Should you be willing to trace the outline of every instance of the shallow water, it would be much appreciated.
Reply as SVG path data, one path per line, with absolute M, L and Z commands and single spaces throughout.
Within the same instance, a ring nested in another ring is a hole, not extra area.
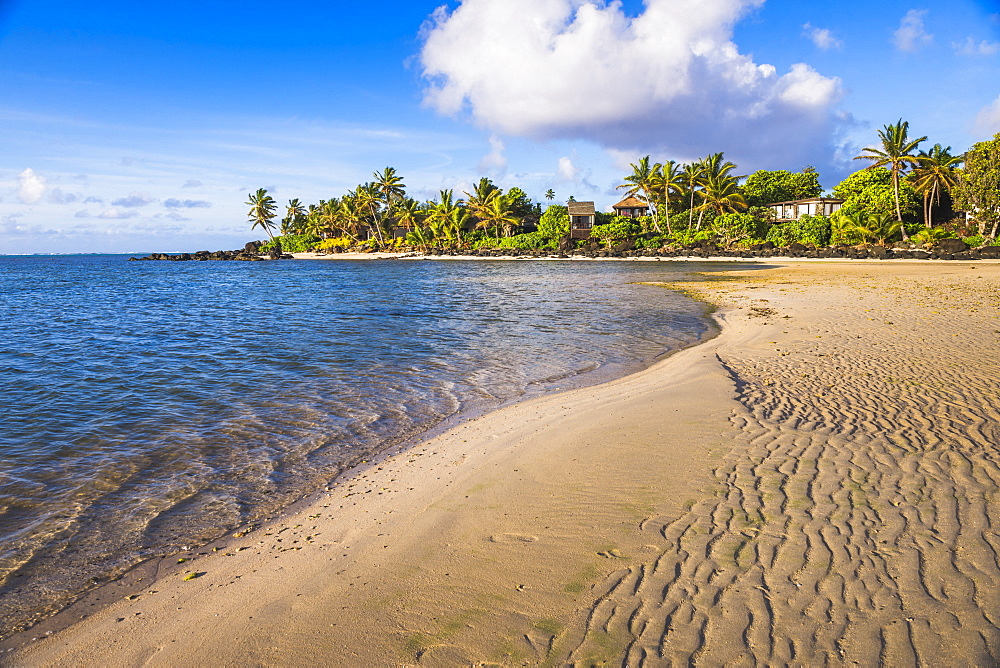
M 600 382 L 646 366 L 659 356 L 695 342 L 709 327 L 699 305 L 670 291 L 633 282 L 667 280 L 692 267 L 677 263 L 462 262 L 337 261 L 130 263 L 123 256 L 62 256 L 58 257 L 0 257 L 0 609 L 0 635 L 60 607 L 92 583 L 112 577 L 144 559 L 209 540 L 238 525 L 266 516 L 328 482 L 343 470 L 460 412 L 485 410 L 529 394 Z

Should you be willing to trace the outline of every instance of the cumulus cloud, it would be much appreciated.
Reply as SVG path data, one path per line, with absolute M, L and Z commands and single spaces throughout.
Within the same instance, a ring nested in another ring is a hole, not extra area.
M 995 55 L 1000 52 L 1000 42 L 992 42 L 984 40 L 978 42 L 972 37 L 968 37 L 964 42 L 952 43 L 952 47 L 959 55 L 968 56 L 988 56 Z
M 35 172 L 32 168 L 27 168 L 18 175 L 18 197 L 23 204 L 35 204 L 41 200 L 47 188 L 46 180 L 44 176 Z
M 87 198 L 82 201 L 86 204 L 91 203 L 103 204 L 104 200 L 100 198 L 92 196 L 88 196 Z
M 837 39 L 829 29 L 814 27 L 810 23 L 806 23 L 803 27 L 804 33 L 815 45 L 818 48 L 822 50 L 839 49 L 842 45 L 841 41 Z
M 671 154 L 693 156 L 734 145 L 777 162 L 790 159 L 797 162 L 824 150 L 837 121 L 832 109 L 841 96 L 839 80 L 822 76 L 806 64 L 798 64 L 782 76 L 772 65 L 758 65 L 732 42 L 733 27 L 746 11 L 758 7 L 763 0 L 647 0 L 642 15 L 627 17 L 619 3 L 596 0 L 464 0 L 452 12 L 440 7 L 425 27 L 421 61 L 426 79 L 425 102 L 440 113 L 453 114 L 468 111 L 477 123 L 498 133 L 539 139 L 586 138 L 612 149 L 670 150 Z
M 502 140 L 494 136 L 489 139 L 491 150 L 481 161 L 479 166 L 479 170 L 491 173 L 498 173 L 502 172 L 506 169 L 508 162 L 504 154 L 505 146 Z
M 901 21 L 899 28 L 894 32 L 893 41 L 898 49 L 905 52 L 915 52 L 932 41 L 934 37 L 925 30 L 924 18 L 928 12 L 923 10 L 910 9 Z
M 202 186 L 202 182 L 196 179 L 187 179 L 181 188 L 194 188 Z
M 579 171 L 570 157 L 564 156 L 559 159 L 557 172 L 560 179 L 567 181 L 574 181 L 578 175 Z
M 134 208 L 146 206 L 155 200 L 146 193 L 137 193 L 133 192 L 127 197 L 120 198 L 112 201 L 111 204 L 115 207 L 119 207 Z
M 182 200 L 174 198 L 169 198 L 163 202 L 163 205 L 168 208 L 210 208 L 212 203 L 202 200 L 194 200 L 188 199 Z
M 98 218 L 107 219 L 116 219 L 114 220 L 126 219 L 138 216 L 137 212 L 133 210 L 126 210 L 114 207 L 103 211 L 97 215 Z
M 975 123 L 976 129 L 985 134 L 990 135 L 1000 132 L 1000 95 L 992 103 L 981 109 L 977 116 Z

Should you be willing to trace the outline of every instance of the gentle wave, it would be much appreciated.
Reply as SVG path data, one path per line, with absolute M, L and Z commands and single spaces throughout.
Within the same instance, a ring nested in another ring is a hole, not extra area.
M 269 515 L 334 478 L 341 471 L 460 412 L 485 410 L 527 395 L 606 380 L 645 366 L 658 356 L 696 341 L 708 328 L 699 306 L 675 293 L 634 282 L 666 280 L 689 267 L 663 263 L 429 262 L 130 263 L 114 256 L 0 257 L 0 389 L 4 407 L 0 414 L 0 628 L 11 630 L 62 606 L 94 582 L 112 577 L 146 558 L 212 539 L 234 526 Z

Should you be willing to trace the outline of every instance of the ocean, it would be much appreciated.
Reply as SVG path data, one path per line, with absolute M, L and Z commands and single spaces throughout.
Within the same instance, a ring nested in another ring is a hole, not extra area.
M 413 261 L 127 262 L 127 256 L 6 256 L 0 264 L 0 637 L 60 608 L 87 589 L 115 577 L 141 561 L 213 540 L 233 528 L 274 515 L 287 505 L 329 483 L 341 472 L 447 422 L 541 393 L 602 382 L 644 368 L 666 354 L 701 340 L 711 326 L 701 305 L 677 293 L 640 282 L 674 280 L 693 266 L 670 262 Z

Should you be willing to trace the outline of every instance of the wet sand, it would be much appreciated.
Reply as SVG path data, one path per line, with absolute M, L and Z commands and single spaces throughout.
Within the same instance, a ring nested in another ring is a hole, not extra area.
M 312 504 L 183 564 L 171 564 L 156 582 L 55 634 L 3 656 L 7 665 L 421 665 L 610 663 L 633 665 L 807 664 L 988 665 L 1000 661 L 1000 263 L 792 263 L 680 286 L 718 304 L 722 335 L 634 375 L 607 384 L 534 399 L 466 422 L 331 489 Z

